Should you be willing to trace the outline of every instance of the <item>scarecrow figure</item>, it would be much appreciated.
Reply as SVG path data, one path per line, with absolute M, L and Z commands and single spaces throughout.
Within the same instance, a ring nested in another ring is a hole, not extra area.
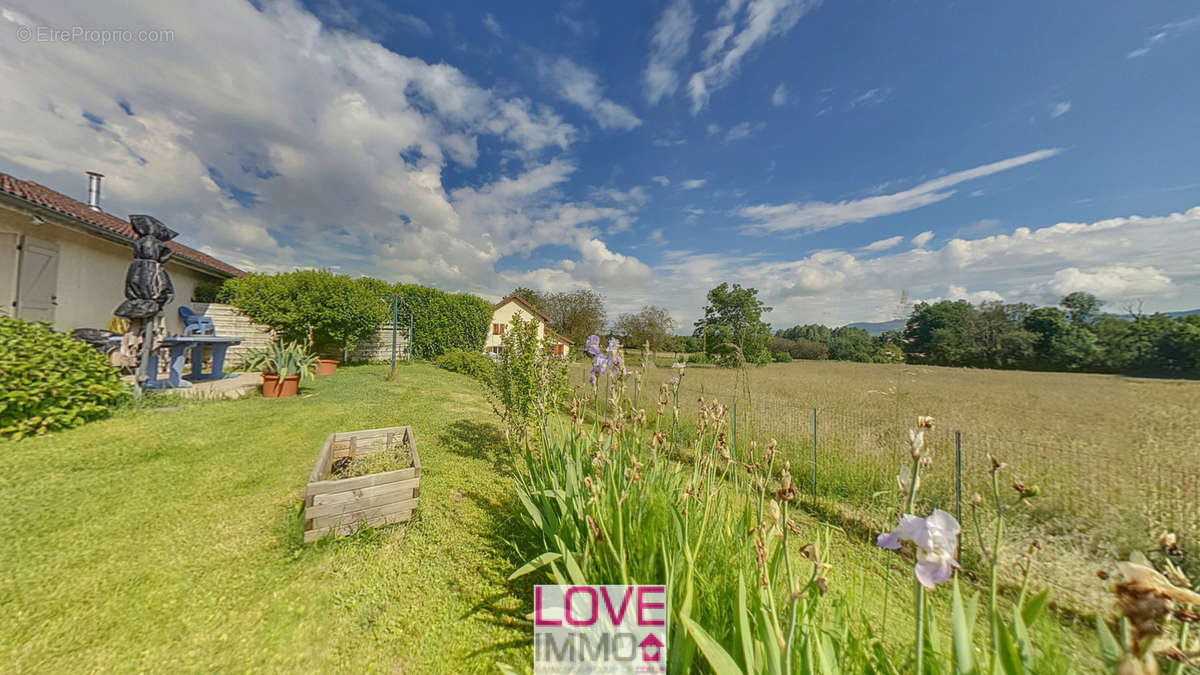
M 161 315 L 163 307 L 174 299 L 173 285 L 164 264 L 173 256 L 166 244 L 178 234 L 149 215 L 130 215 L 130 222 L 138 237 L 133 244 L 133 260 L 127 273 L 125 284 L 125 301 L 113 312 L 117 316 L 130 320 L 130 325 L 122 340 L 122 355 L 136 358 L 140 355 L 138 374 L 138 384 L 146 379 L 146 360 L 152 348 L 159 346 L 165 334 L 165 321 Z M 155 333 L 160 343 L 155 344 Z

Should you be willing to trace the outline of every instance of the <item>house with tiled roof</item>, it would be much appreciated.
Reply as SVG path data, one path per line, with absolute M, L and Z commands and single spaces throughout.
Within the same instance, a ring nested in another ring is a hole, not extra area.
M 124 285 L 135 236 L 130 222 L 102 211 L 100 203 L 101 174 L 88 171 L 87 204 L 39 184 L 0 173 L 0 314 L 36 321 L 51 321 L 57 330 L 68 331 L 78 328 L 104 328 L 113 316 L 113 312 L 124 299 Z M 165 308 L 170 333 L 182 331 L 176 307 L 189 302 L 197 285 L 244 275 L 240 269 L 199 251 L 172 241 L 167 244 L 174 256 L 165 264 L 175 288 L 175 300 Z
M 493 315 L 492 324 L 485 341 L 485 351 L 489 353 L 499 353 L 504 333 L 515 317 L 520 316 L 523 321 L 534 321 L 537 325 L 539 338 L 551 353 L 566 356 L 573 342 L 564 336 L 560 336 L 551 329 L 549 318 L 519 295 L 513 294 L 502 299 L 493 306 Z

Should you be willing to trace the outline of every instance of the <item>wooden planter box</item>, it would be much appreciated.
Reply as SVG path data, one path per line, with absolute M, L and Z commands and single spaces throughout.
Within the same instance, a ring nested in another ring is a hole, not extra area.
M 311 542 L 333 531 L 339 536 L 351 533 L 361 525 L 380 526 L 409 520 L 417 507 L 421 469 L 414 436 L 410 426 L 335 433 L 328 436 L 312 470 L 305 493 L 304 542 Z M 412 456 L 413 466 L 409 468 L 341 479 L 330 479 L 331 467 L 336 460 L 349 456 L 360 457 L 397 447 L 407 445 Z

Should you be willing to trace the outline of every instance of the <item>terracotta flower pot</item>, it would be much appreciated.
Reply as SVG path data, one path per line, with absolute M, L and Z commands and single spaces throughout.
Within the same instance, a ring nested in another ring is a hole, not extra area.
M 283 398 L 295 396 L 298 392 L 300 375 L 295 375 L 287 376 L 281 380 L 278 376 L 264 373 L 262 377 L 263 382 L 262 387 L 262 393 L 264 398 Z
M 315 374 L 319 376 L 326 376 L 334 374 L 340 362 L 340 361 L 334 359 L 318 358 L 315 370 Z

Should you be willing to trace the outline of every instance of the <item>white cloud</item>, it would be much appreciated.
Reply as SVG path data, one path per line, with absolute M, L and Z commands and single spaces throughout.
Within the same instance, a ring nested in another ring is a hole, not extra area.
M 1070 101 L 1057 102 L 1051 107 L 1050 116 L 1053 119 L 1062 116 L 1071 110 L 1072 105 Z
M 644 93 L 648 102 L 652 105 L 657 104 L 662 98 L 673 95 L 679 88 L 679 74 L 677 70 L 681 62 L 686 56 L 696 20 L 689 0 L 674 0 L 667 7 L 653 29 L 650 41 L 650 54 L 648 63 L 643 75 Z
M 903 241 L 904 237 L 899 235 L 875 241 L 863 247 L 863 250 L 868 251 L 880 251 L 890 249 L 898 245 Z
M 582 108 L 589 113 L 600 126 L 606 129 L 613 128 L 629 130 L 641 125 L 641 120 L 628 108 L 603 97 L 603 88 L 597 76 L 589 70 L 565 58 L 561 57 L 551 62 L 543 59 L 539 63 L 539 72 L 560 97 Z
M 788 90 L 785 83 L 780 82 L 772 93 L 771 100 L 771 104 L 777 107 L 786 104 L 788 99 Z
M 1004 298 L 1002 295 L 993 290 L 984 290 L 972 292 L 968 292 L 965 286 L 950 284 L 947 289 L 947 298 L 952 301 L 965 300 L 973 304 L 978 304 L 984 302 L 1003 302 Z
M 707 179 L 689 179 L 691 180 L 686 180 L 679 183 L 680 189 L 685 190 L 694 190 L 702 187 L 707 183 Z
M 132 43 L 98 57 L 93 44 L 63 43 L 37 50 L 0 40 L 0 70 L 8 86 L 0 89 L 0 117 L 23 120 L 20 129 L 0 127 L 0 169 L 79 196 L 79 171 L 86 167 L 106 173 L 105 206 L 113 213 L 151 212 L 182 233 L 181 241 L 246 269 L 270 271 L 318 266 L 487 294 L 505 291 L 510 281 L 495 272 L 496 261 L 550 244 L 570 246 L 574 282 L 644 276 L 644 263 L 608 249 L 600 232 L 628 225 L 645 196 L 642 188 L 593 195 L 593 200 L 570 200 L 561 191 L 577 170 L 567 153 L 577 132 L 551 108 L 524 97 L 483 88 L 452 65 L 402 56 L 352 31 L 328 29 L 317 17 L 292 3 L 207 2 L 202 5 L 141 0 L 110 6 L 80 3 L 67 7 L 29 0 L 21 9 L 0 12 L 0 30 L 18 21 L 39 25 L 109 25 L 176 31 L 171 43 Z M 453 165 L 473 166 L 484 152 L 496 153 L 500 165 L 483 181 L 448 191 L 441 176 Z M 209 176 L 212 169 L 228 184 L 254 195 L 254 206 L 241 203 Z M 105 120 L 96 130 L 82 119 L 84 111 Z
M 804 15 L 820 4 L 820 0 L 727 0 L 717 16 L 718 26 L 704 35 L 708 42 L 702 54 L 705 67 L 692 75 L 687 85 L 693 115 L 706 105 L 712 93 L 728 85 L 738 74 L 742 61 L 755 49 L 771 39 L 788 33 Z
M 1187 19 L 1158 25 L 1151 28 L 1150 33 L 1142 47 L 1131 50 L 1125 55 L 1130 59 L 1138 58 L 1147 54 L 1157 45 L 1167 39 L 1177 37 L 1180 33 L 1200 27 L 1200 15 Z
M 729 142 L 746 139 L 762 131 L 765 127 L 765 123 L 760 122 L 758 123 L 742 122 L 730 128 L 727 132 L 724 138 L 725 142 Z
M 881 88 L 872 88 L 851 100 L 849 104 L 850 109 L 865 105 L 876 105 L 884 102 L 891 93 L 891 89 Z
M 1100 298 L 1132 298 L 1138 296 L 1160 294 L 1172 288 L 1172 281 L 1159 269 L 1153 266 L 1136 267 L 1124 265 L 1107 265 L 1088 269 L 1070 267 L 1058 270 L 1053 277 L 1041 286 L 1053 296 L 1061 296 L 1074 291 L 1086 291 Z
M 671 181 L 665 176 L 653 176 L 651 180 L 663 187 L 669 186 Z
M 671 298 L 677 313 L 693 317 L 703 303 L 703 292 L 722 281 L 737 282 L 760 289 L 760 296 L 776 309 L 767 319 L 778 327 L 817 319 L 829 325 L 893 318 L 900 289 L 908 289 L 911 298 L 960 298 L 975 302 L 991 300 L 1053 304 L 1064 294 L 1078 289 L 1094 292 L 1112 308 L 1132 299 L 1145 299 L 1147 312 L 1200 307 L 1200 269 L 1195 256 L 1180 253 L 1198 251 L 1194 233 L 1200 230 L 1200 206 L 1167 216 L 1118 218 L 1090 223 L 1061 223 L 1036 229 L 1021 227 L 1006 234 L 967 239 L 953 238 L 939 248 L 892 249 L 889 253 L 859 256 L 842 250 L 819 250 L 795 260 L 769 261 L 759 257 L 681 254 L 656 267 L 660 296 Z
M 486 29 L 496 37 L 501 39 L 505 39 L 506 35 L 501 25 L 492 13 L 488 12 L 484 17 L 482 21 Z
M 738 213 L 751 222 L 742 228 L 742 232 L 819 231 L 844 224 L 862 222 L 869 219 L 912 210 L 947 199 L 956 193 L 950 188 L 961 183 L 1048 158 L 1060 153 L 1059 149 L 1044 149 L 940 177 L 920 184 L 910 189 L 894 193 L 838 202 L 813 202 L 772 205 L 764 204 L 741 208 Z
M 911 241 L 913 245 L 919 248 L 924 247 L 927 243 L 933 239 L 934 235 L 933 231 L 924 231 L 912 237 Z

